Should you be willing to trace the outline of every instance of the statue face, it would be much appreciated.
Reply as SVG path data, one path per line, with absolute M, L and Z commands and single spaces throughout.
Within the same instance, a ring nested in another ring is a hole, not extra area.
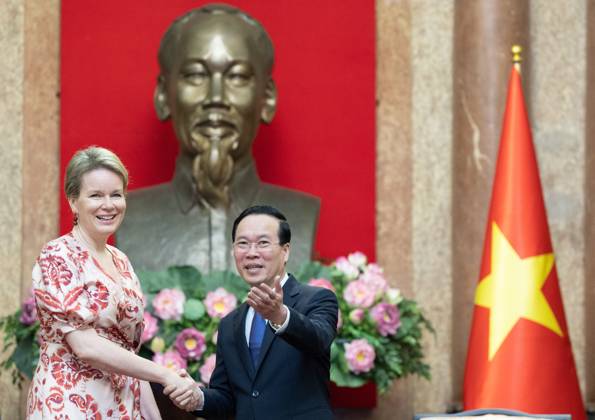
M 168 110 L 183 151 L 195 155 L 203 155 L 201 165 L 216 181 L 218 174 L 222 177 L 230 171 L 228 159 L 232 159 L 231 165 L 238 165 L 251 158 L 251 147 L 261 120 L 269 122 L 274 112 L 275 90 L 256 38 L 257 30 L 236 16 L 218 14 L 195 17 L 185 24 L 178 42 L 169 72 L 161 82 Z M 273 110 L 270 110 L 271 98 Z

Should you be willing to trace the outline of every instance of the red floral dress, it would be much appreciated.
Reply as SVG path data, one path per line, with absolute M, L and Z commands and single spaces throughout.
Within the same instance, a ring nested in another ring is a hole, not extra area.
M 143 328 L 143 300 L 139 282 L 126 256 L 114 247 L 107 245 L 120 275 L 119 279 L 112 279 L 82 245 L 70 233 L 48 243 L 42 250 L 33 270 L 33 285 L 40 324 L 39 340 L 40 346 L 40 359 L 29 390 L 27 408 L 27 419 L 142 419 L 140 411 L 140 385 L 137 379 L 96 369 L 81 360 L 72 352 L 65 339 L 66 334 L 77 329 L 94 328 L 98 334 L 135 353 L 138 349 Z

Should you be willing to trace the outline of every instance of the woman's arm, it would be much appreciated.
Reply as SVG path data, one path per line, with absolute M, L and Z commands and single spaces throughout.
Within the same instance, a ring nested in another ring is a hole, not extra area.
M 161 383 L 164 387 L 171 386 L 177 390 L 184 391 L 175 398 L 177 403 L 183 403 L 194 396 L 196 389 L 194 381 L 180 377 L 176 372 L 137 355 L 121 347 L 108 339 L 99 336 L 95 330 L 90 328 L 71 331 L 66 336 L 66 341 L 78 358 L 97 369 L 113 373 L 121 374 L 137 378 L 141 380 Z
M 140 383 L 141 392 L 140 396 L 141 404 L 141 414 L 145 420 L 162 420 L 161 416 L 150 385 L 147 381 L 141 380 Z

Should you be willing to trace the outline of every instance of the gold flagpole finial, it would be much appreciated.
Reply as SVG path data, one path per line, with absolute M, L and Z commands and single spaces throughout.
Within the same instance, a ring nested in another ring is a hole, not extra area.
M 512 55 L 512 60 L 513 64 L 518 71 L 520 72 L 520 64 L 522 61 L 521 53 L 523 48 L 519 45 L 513 45 L 511 49 Z

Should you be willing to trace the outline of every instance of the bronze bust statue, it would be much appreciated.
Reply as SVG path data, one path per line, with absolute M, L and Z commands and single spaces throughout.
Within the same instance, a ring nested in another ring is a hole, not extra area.
M 133 191 L 128 196 L 126 217 L 117 235 L 117 245 L 129 256 L 136 269 L 160 270 L 173 265 L 192 265 L 204 272 L 223 269 L 233 269 L 230 240 L 233 220 L 243 209 L 256 204 L 269 204 L 282 210 L 294 228 L 291 244 L 291 269 L 310 259 L 316 230 L 320 203 L 318 197 L 261 182 L 252 155 L 252 146 L 261 121 L 268 124 L 274 117 L 277 101 L 277 91 L 271 75 L 274 58 L 273 46 L 269 36 L 258 22 L 240 10 L 227 5 L 213 4 L 192 10 L 174 21 L 162 38 L 158 56 L 160 71 L 154 97 L 154 103 L 158 118 L 163 121 L 171 118 L 180 147 L 172 182 Z

